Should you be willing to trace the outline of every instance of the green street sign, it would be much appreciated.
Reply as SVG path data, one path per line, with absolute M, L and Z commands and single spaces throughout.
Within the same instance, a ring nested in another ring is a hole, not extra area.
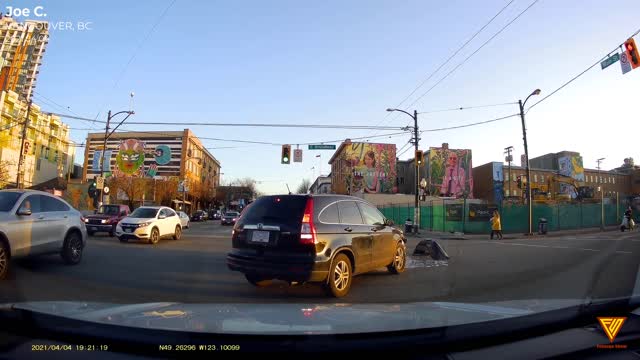
M 336 145 L 326 144 L 318 144 L 314 145 L 308 145 L 308 149 L 311 150 L 334 150 L 336 149 Z
M 614 55 L 609 57 L 603 61 L 601 63 L 601 68 L 604 69 L 620 60 L 620 55 L 619 53 L 615 53 Z

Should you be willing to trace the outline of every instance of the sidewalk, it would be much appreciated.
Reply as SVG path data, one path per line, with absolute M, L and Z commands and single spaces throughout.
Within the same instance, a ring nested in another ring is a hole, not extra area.
M 459 232 L 453 233 L 448 232 L 430 231 L 423 229 L 421 229 L 418 235 L 412 233 L 406 235 L 408 239 L 426 239 L 449 240 L 485 240 L 489 239 L 490 234 L 464 234 Z M 583 229 L 578 229 L 564 230 L 549 232 L 545 235 L 539 235 L 535 230 L 532 236 L 528 236 L 521 233 L 513 233 L 503 234 L 503 240 L 526 239 L 538 238 L 542 239 L 547 238 L 561 237 L 571 235 L 596 234 L 601 232 L 600 228 L 587 228 Z M 618 225 L 604 227 L 606 232 L 620 231 Z

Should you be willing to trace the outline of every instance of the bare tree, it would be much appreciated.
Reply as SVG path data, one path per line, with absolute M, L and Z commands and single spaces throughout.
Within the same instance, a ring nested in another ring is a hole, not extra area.
M 309 179 L 303 179 L 300 185 L 297 187 L 296 192 L 298 194 L 304 194 L 308 193 L 311 183 Z
M 113 177 L 109 179 L 109 186 L 113 195 L 117 196 L 119 189 L 127 196 L 128 200 L 128 204 L 130 208 L 134 208 L 134 202 L 142 199 L 142 196 L 145 192 L 147 185 L 148 179 L 133 177 Z
M 11 163 L 7 161 L 0 161 L 0 189 L 4 188 L 8 184 L 9 180 L 9 168 L 11 167 Z

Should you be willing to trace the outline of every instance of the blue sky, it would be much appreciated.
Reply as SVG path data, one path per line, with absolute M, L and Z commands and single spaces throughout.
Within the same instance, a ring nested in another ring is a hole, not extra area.
M 129 108 L 129 92 L 134 91 L 135 121 L 172 121 L 176 126 L 157 126 L 152 130 L 181 130 L 180 122 L 241 122 L 339 124 L 404 126 L 411 120 L 402 114 L 386 116 L 385 108 L 394 107 L 509 1 L 397 1 L 195 1 L 177 0 L 149 37 L 144 38 L 171 1 L 40 1 L 11 1 L 2 5 L 32 9 L 40 4 L 50 22 L 91 22 L 91 31 L 53 29 L 41 68 L 34 100 L 46 110 L 61 112 L 66 108 L 74 114 L 104 120 L 108 109 L 116 111 Z M 631 0 L 614 2 L 542 0 L 412 107 L 424 111 L 518 101 L 538 87 L 544 96 L 600 58 L 640 27 L 640 2 Z M 640 69 L 622 76 L 618 63 L 603 71 L 598 66 L 529 112 L 527 119 L 531 157 L 564 150 L 580 151 L 586 167 L 594 168 L 596 158 L 605 157 L 604 168 L 618 167 L 628 155 L 640 162 L 640 151 L 629 131 L 638 129 Z M 280 147 L 215 141 L 203 141 L 222 164 L 223 181 L 249 176 L 261 182 L 259 189 L 267 193 L 286 192 L 285 181 L 293 189 L 302 179 L 317 176 L 321 159 L 323 173 L 328 173 L 331 151 L 305 151 L 303 164 L 280 165 Z M 421 149 L 447 142 L 453 148 L 472 148 L 474 166 L 503 159 L 503 147 L 514 145 L 516 160 L 523 151 L 521 127 L 518 117 L 482 126 L 422 134 Z M 201 136 L 297 144 L 385 133 L 369 130 L 190 127 Z M 517 113 L 517 105 L 463 111 L 423 114 L 419 124 L 424 129 L 463 124 Z M 502 14 L 404 105 L 411 103 L 534 0 L 515 0 Z M 99 128 L 101 124 L 65 119 L 74 129 Z M 408 135 L 371 140 L 396 143 L 400 149 L 408 140 Z M 73 140 L 83 143 L 87 130 L 73 130 Z M 124 129 L 149 130 L 132 124 Z M 51 105 L 42 96 L 64 107 Z M 399 158 L 413 157 L 408 151 Z

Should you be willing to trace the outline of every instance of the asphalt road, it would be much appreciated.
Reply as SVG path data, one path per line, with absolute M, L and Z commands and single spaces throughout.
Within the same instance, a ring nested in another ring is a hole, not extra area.
M 226 269 L 225 255 L 230 249 L 230 227 L 222 227 L 217 220 L 192 224 L 192 228 L 185 231 L 181 240 L 162 240 L 155 246 L 144 243 L 121 243 L 115 238 L 100 234 L 90 238 L 82 263 L 76 266 L 65 266 L 58 255 L 15 261 L 9 279 L 0 282 L 0 303 L 11 302 L 56 300 L 125 303 L 158 302 L 213 303 L 375 303 L 429 301 L 464 301 L 479 302 L 520 299 L 579 298 L 604 298 L 630 295 L 636 286 L 640 263 L 640 232 L 627 233 L 613 232 L 552 238 L 514 239 L 498 241 L 482 240 L 442 240 L 441 244 L 452 258 L 447 262 L 437 262 L 416 257 L 409 258 L 407 271 L 399 276 L 388 274 L 385 269 L 355 278 L 349 295 L 341 299 L 327 298 L 317 285 L 309 284 L 290 286 L 282 281 L 265 288 L 256 288 L 247 283 L 242 274 Z M 410 239 L 409 246 L 411 252 L 418 240 Z

